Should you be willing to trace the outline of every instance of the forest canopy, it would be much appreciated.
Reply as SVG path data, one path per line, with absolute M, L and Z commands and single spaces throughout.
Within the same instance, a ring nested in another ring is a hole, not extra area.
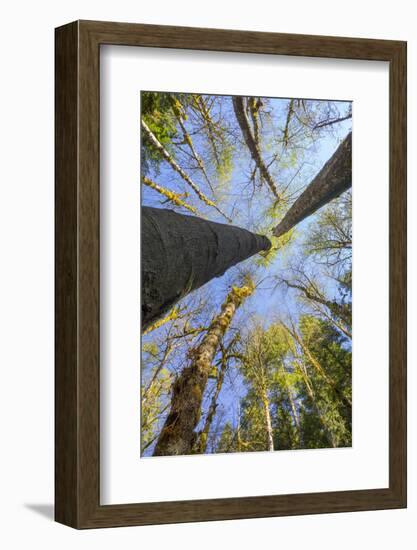
M 148 456 L 351 447 L 352 438 L 352 247 L 351 102 L 157 92 L 141 92 L 141 168 L 142 246 L 141 425 L 140 430 L 141 456 Z

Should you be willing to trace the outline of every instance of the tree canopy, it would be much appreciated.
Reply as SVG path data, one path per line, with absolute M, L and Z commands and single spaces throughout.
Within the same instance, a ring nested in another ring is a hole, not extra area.
M 142 305 L 147 310 L 141 338 L 141 455 L 221 453 L 351 446 L 352 436 L 351 410 L 352 281 L 351 102 L 155 92 L 141 92 L 141 165 L 142 231 Z M 161 299 L 155 297 L 155 288 L 163 294 Z

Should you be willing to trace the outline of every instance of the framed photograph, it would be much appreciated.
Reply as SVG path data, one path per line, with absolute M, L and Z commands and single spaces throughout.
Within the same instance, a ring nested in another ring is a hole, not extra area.
M 56 520 L 77 529 L 398 508 L 406 507 L 406 42 L 85 21 L 77 21 L 56 29 Z

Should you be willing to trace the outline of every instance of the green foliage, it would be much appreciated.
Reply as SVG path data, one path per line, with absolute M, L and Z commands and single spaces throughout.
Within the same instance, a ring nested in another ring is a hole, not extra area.
M 226 422 L 223 429 L 216 448 L 216 453 L 226 453 L 235 452 L 238 450 L 237 443 L 237 435 L 230 422 Z
M 173 155 L 172 141 L 177 135 L 177 128 L 175 114 L 172 108 L 172 97 L 170 93 L 148 92 L 142 92 L 141 97 L 141 109 L 143 119 L 160 143 Z M 154 147 L 152 143 L 148 141 L 146 135 L 142 132 L 143 147 L 142 148 L 142 175 L 148 174 L 151 165 L 157 172 L 162 159 L 160 154 Z
M 265 395 L 267 399 L 272 421 L 274 450 L 302 448 L 314 448 L 351 445 L 351 352 L 346 347 L 346 341 L 332 325 L 315 317 L 305 315 L 300 318 L 299 330 L 301 338 L 308 351 L 323 368 L 324 373 L 319 371 L 306 352 L 280 323 L 272 324 L 266 329 L 259 325 L 250 330 L 249 336 L 241 353 L 240 368 L 249 389 L 241 402 L 241 437 L 246 443 L 246 448 L 253 451 L 266 450 L 265 431 Z
M 142 351 L 144 354 L 148 354 L 152 356 L 156 356 L 158 352 L 158 347 L 156 343 L 154 342 L 144 342 L 142 345 Z
M 216 165 L 216 169 L 217 185 L 219 191 L 223 191 L 226 189 L 228 189 L 232 176 L 234 164 L 233 160 L 234 152 L 234 148 L 227 140 L 223 138 L 221 142 L 221 147 L 219 147 L 218 155 L 219 161 Z
M 241 401 L 240 436 L 240 446 L 242 451 L 267 451 L 267 443 L 265 425 L 265 413 L 262 402 L 257 391 L 253 388 L 249 387 L 249 391 Z
M 335 388 L 319 374 L 311 363 L 310 359 L 304 354 L 303 359 L 306 365 L 315 395 L 314 402 L 310 395 L 305 395 L 305 404 L 302 415 L 303 427 L 303 438 L 307 448 L 327 447 L 330 443 L 336 446 L 351 446 L 351 406 L 352 394 L 351 383 L 352 379 L 351 368 L 351 352 L 347 345 L 347 339 L 328 322 L 311 316 L 303 316 L 300 320 L 300 330 L 301 336 L 310 352 L 321 366 L 325 366 L 326 375 L 335 383 Z M 317 417 L 313 423 L 311 416 L 317 416 L 317 406 L 321 415 L 321 427 L 317 421 Z M 323 430 L 323 421 L 327 430 Z

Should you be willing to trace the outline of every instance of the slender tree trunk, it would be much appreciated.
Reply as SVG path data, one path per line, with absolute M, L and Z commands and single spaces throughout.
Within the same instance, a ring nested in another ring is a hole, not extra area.
M 283 278 L 279 279 L 284 283 L 290 288 L 300 290 L 305 296 L 309 300 L 318 304 L 320 304 L 328 308 L 328 309 L 333 315 L 341 320 L 346 326 L 351 327 L 351 318 L 347 316 L 341 305 L 335 301 L 327 300 L 323 296 L 319 295 L 319 291 L 316 289 L 313 294 L 307 287 L 301 284 L 293 283 Z M 351 335 L 348 336 L 351 338 Z
M 226 372 L 227 364 L 227 359 L 223 357 L 221 362 L 221 366 L 218 372 L 215 390 L 213 395 L 211 401 L 209 408 L 202 431 L 199 433 L 198 440 L 196 446 L 196 452 L 201 454 L 205 453 L 207 447 L 209 434 L 210 430 L 216 411 L 218 402 L 218 398 L 223 385 L 224 377 Z
M 326 312 L 324 307 L 320 307 L 320 305 L 316 304 L 313 308 L 314 310 L 319 312 L 319 314 L 323 315 L 326 319 L 334 325 L 334 327 L 344 334 L 347 338 L 352 339 L 352 335 L 351 331 L 347 327 L 343 325 L 333 317 Z
M 154 146 L 171 166 L 194 191 L 202 202 L 214 208 L 231 224 L 231 219 L 211 200 L 204 194 L 190 177 L 178 164 L 159 141 L 144 121 L 142 119 L 141 124 L 142 128 L 148 138 Z
M 294 422 L 294 426 L 297 431 L 298 436 L 298 440 L 300 437 L 300 421 L 298 412 L 296 408 L 296 407 L 292 390 L 289 388 L 287 388 L 288 395 L 292 411 L 293 420 Z
M 202 172 L 208 185 L 214 194 L 214 188 L 209 178 L 202 159 L 195 148 L 192 140 L 190 135 L 187 130 L 183 121 L 181 114 L 178 109 L 174 109 L 175 114 L 180 127 L 183 134 L 184 140 L 187 144 L 191 152 L 191 153 L 199 168 Z
M 261 392 L 261 399 L 263 404 L 265 420 L 265 425 L 267 437 L 267 445 L 268 451 L 274 451 L 273 432 L 270 411 L 270 404 L 268 396 L 265 387 L 262 387 Z
M 287 115 L 285 128 L 284 130 L 284 134 L 283 138 L 285 147 L 287 147 L 289 143 L 289 127 L 293 113 L 294 113 L 294 104 L 295 100 L 291 99 L 289 103 Z
M 257 105 L 257 103 L 254 97 L 251 97 L 250 100 L 250 104 L 249 104 L 252 123 L 255 142 L 259 144 L 259 124 L 258 113 L 259 109 Z
M 174 349 L 172 342 L 170 342 L 166 345 L 163 356 L 159 362 L 158 366 L 155 369 L 147 385 L 143 390 L 142 395 L 142 404 L 146 402 L 148 398 L 150 391 L 152 387 L 156 381 L 160 373 L 165 365 L 168 358 Z
M 207 132 L 208 138 L 212 148 L 213 154 L 217 165 L 219 168 L 221 164 L 219 155 L 216 144 L 216 138 L 214 129 L 215 125 L 214 121 L 211 119 L 210 115 L 209 110 L 202 96 L 194 96 L 194 103 L 197 110 L 200 114 L 204 121 Z
M 273 231 L 274 236 L 279 237 L 286 233 L 293 227 L 307 217 L 351 187 L 352 183 L 352 136 L 350 132 L 333 155 L 325 164 L 313 180 L 293 204 L 278 226 L 277 225 Z
M 286 390 L 290 404 L 293 418 L 294 426 L 296 429 L 299 436 L 300 430 L 300 426 L 299 415 L 296 406 L 294 398 L 292 389 L 287 382 L 286 380 L 285 383 Z
M 309 348 L 302 338 L 299 335 L 296 330 L 292 330 L 283 323 L 282 322 L 282 326 L 290 333 L 293 338 L 299 345 L 307 358 L 313 366 L 326 382 L 327 384 L 331 386 L 333 390 L 336 397 L 348 408 L 350 408 L 352 404 L 351 400 L 344 396 L 337 386 L 336 382 L 325 372 L 318 360 L 314 357 Z
M 265 180 L 276 199 L 280 200 L 281 196 L 278 192 L 277 186 L 270 173 L 262 157 L 259 145 L 256 141 L 250 127 L 249 121 L 245 111 L 244 101 L 242 97 L 234 96 L 232 98 L 235 115 L 240 127 L 246 144 L 252 157 L 259 169 L 261 176 Z
M 207 383 L 213 360 L 226 331 L 229 327 L 236 311 L 245 299 L 252 294 L 254 287 L 251 283 L 241 288 L 233 287 L 222 306 L 220 313 L 212 322 L 200 345 L 190 353 L 191 363 L 185 367 L 173 385 L 171 401 L 171 408 L 161 432 L 154 450 L 154 455 L 182 455 L 191 453 L 195 442 L 195 429 L 200 419 L 203 396 Z
M 190 292 L 200 287 L 215 277 L 220 277 L 227 269 L 259 252 L 270 248 L 270 242 L 266 237 L 257 235 L 238 227 L 207 221 L 193 216 L 183 215 L 167 209 L 158 209 L 150 207 L 142 207 L 142 267 L 142 329 L 144 330 L 173 307 L 179 300 Z
M 329 427 L 320 408 L 317 403 L 314 391 L 308 377 L 308 375 L 304 366 L 301 362 L 296 361 L 296 364 L 300 371 L 306 387 L 309 396 L 312 402 L 313 407 L 321 423 L 329 441 L 333 448 L 337 447 L 336 443 L 335 438 L 332 431 Z

